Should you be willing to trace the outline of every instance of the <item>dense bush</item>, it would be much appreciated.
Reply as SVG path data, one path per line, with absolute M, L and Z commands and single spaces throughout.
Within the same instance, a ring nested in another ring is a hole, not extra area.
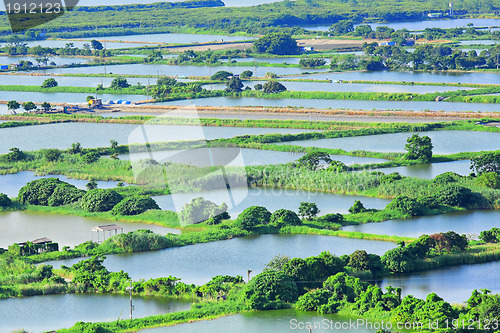
M 485 172 L 480 175 L 477 179 L 478 184 L 484 187 L 495 189 L 500 189 L 500 174 L 493 172 Z
M 51 148 L 52 149 L 42 149 L 41 151 L 45 159 L 50 162 L 54 162 L 58 160 L 62 153 L 60 150 Z
M 11 202 L 10 198 L 6 195 L 2 193 L 0 193 L 0 207 L 5 207 L 10 206 L 12 202 Z
M 244 230 L 251 230 L 259 225 L 266 225 L 270 222 L 271 214 L 265 207 L 257 206 L 253 206 L 244 210 L 238 217 L 236 222 L 238 227 Z
M 487 243 L 495 243 L 500 242 L 500 228 L 497 228 L 495 227 L 490 230 L 486 231 L 482 231 L 480 234 L 479 239 Z
M 299 51 L 296 40 L 289 35 L 285 33 L 271 33 L 263 36 L 253 43 L 253 47 L 254 51 L 258 53 L 268 53 L 280 55 L 286 55 L 297 54 Z
M 296 213 L 290 210 L 284 209 L 280 209 L 276 211 L 271 215 L 269 224 L 273 226 L 281 228 L 282 227 L 288 225 L 300 225 L 303 223 L 302 222 Z
M 348 209 L 348 212 L 352 214 L 362 213 L 363 212 L 367 211 L 367 210 L 361 202 L 360 200 L 356 200 L 353 205 L 353 206 Z
M 303 202 L 301 202 L 299 208 L 299 216 L 306 219 L 310 220 L 316 216 L 320 211 L 315 203 Z
M 152 198 L 137 196 L 129 197 L 124 199 L 114 206 L 111 212 L 114 215 L 135 215 L 140 214 L 148 210 L 153 209 L 160 209 L 156 202 Z
M 415 269 L 415 256 L 410 253 L 405 247 L 399 247 L 388 251 L 380 258 L 385 267 L 392 272 L 397 273 L 401 273 L 410 272 Z
M 476 174 L 480 174 L 488 172 L 494 172 L 500 175 L 500 153 L 497 152 L 493 153 L 486 153 L 471 159 L 471 168 Z
M 102 212 L 109 211 L 117 204 L 123 199 L 123 196 L 113 190 L 107 189 L 94 189 L 88 191 L 81 199 L 81 207 L 85 210 L 91 212 Z
M 431 159 L 433 146 L 430 137 L 426 136 L 421 137 L 417 134 L 413 134 L 412 136 L 407 139 L 407 144 L 405 145 L 405 149 L 407 152 L 404 157 L 405 159 L 410 160 L 418 160 L 423 163 L 427 163 Z
M 48 200 L 48 206 L 58 206 L 70 204 L 75 202 L 79 200 L 86 192 L 77 188 L 73 185 L 65 183 L 62 183 L 56 187 L 51 195 Z
M 192 199 L 190 203 L 185 204 L 179 215 L 180 221 L 186 224 L 195 224 L 200 223 L 206 221 L 210 219 L 216 219 L 220 221 L 222 219 L 229 219 L 229 215 L 227 212 L 228 207 L 224 202 L 219 206 L 212 202 L 208 200 L 206 200 L 202 197 Z
M 65 183 L 56 178 L 43 178 L 32 181 L 28 183 L 20 189 L 18 196 L 19 202 L 23 204 L 42 205 L 48 205 L 48 201 L 50 197 L 56 188 L 57 187 Z
M 414 199 L 404 196 L 399 196 L 394 199 L 387 205 L 386 209 L 393 210 L 397 211 L 405 215 L 418 216 L 422 214 L 422 208 L 420 204 Z
M 436 195 L 436 197 L 440 204 L 452 206 L 465 207 L 469 205 L 473 204 L 473 200 L 471 200 L 472 196 L 472 192 L 470 189 L 460 186 L 451 185 L 444 188 L 440 189 Z
M 127 234 L 119 234 L 107 240 L 104 243 L 113 244 L 124 250 L 128 252 L 135 252 L 156 250 L 163 249 L 169 247 L 171 243 L 166 237 L 156 234 L 149 230 L 138 230 L 138 231 L 126 233 Z
M 100 154 L 94 151 L 92 151 L 83 155 L 82 158 L 83 162 L 87 164 L 91 164 L 97 162 L 100 158 Z
M 460 178 L 461 180 L 462 176 L 456 173 L 452 172 L 446 172 L 437 176 L 436 176 L 432 183 L 434 183 L 438 185 L 448 185 L 446 184 L 457 182 Z
M 289 306 L 288 304 L 296 301 L 298 297 L 297 285 L 291 277 L 282 272 L 272 271 L 264 271 L 253 278 L 248 285 L 245 291 L 245 296 L 247 303 L 252 309 L 261 310 L 283 309 Z
M 19 149 L 14 147 L 9 149 L 10 152 L 2 156 L 2 161 L 9 163 L 12 163 L 24 160 L 26 158 L 26 154 L 22 151 Z

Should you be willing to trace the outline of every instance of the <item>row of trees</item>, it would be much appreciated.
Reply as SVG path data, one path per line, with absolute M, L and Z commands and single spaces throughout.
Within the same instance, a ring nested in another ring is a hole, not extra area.
M 37 107 L 32 101 L 28 102 L 22 103 L 22 105 L 18 102 L 14 100 L 7 102 L 7 107 L 11 112 L 16 113 L 16 109 L 17 110 L 21 108 L 21 105 L 25 111 L 28 112 L 32 111 L 37 109 Z M 39 106 L 46 111 L 47 111 L 51 109 L 51 104 L 47 102 L 44 102 Z

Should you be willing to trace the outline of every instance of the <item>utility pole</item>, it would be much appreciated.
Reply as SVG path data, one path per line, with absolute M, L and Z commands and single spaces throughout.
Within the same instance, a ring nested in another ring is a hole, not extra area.
M 125 290 L 128 290 L 130 294 L 130 319 L 132 319 L 133 306 L 132 299 L 132 289 L 133 291 L 132 281 L 130 281 L 130 286 L 125 288 L 127 289 Z
M 247 271 L 247 284 L 249 282 L 250 278 L 250 273 L 253 271 L 249 269 Z

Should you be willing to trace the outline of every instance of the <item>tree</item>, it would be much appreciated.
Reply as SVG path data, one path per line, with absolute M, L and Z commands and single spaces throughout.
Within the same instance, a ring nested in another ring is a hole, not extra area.
M 95 99 L 95 96 L 89 95 L 86 97 L 86 101 L 87 103 L 90 102 L 90 101 Z
M 348 209 L 348 212 L 352 214 L 362 213 L 363 212 L 367 211 L 367 210 L 361 202 L 360 200 L 356 200 L 353 205 L 353 206 Z
M 241 80 L 237 77 L 233 77 L 227 82 L 227 86 L 225 90 L 227 92 L 241 92 L 244 86 Z
M 270 218 L 269 225 L 271 225 L 280 228 L 284 226 L 290 225 L 294 226 L 295 225 L 300 225 L 303 223 L 302 222 L 295 212 L 285 209 L 279 209 L 272 214 Z
M 49 88 L 56 87 L 58 86 L 58 82 L 53 78 L 45 79 L 41 87 L 44 88 Z
M 415 199 L 404 196 L 399 196 L 394 199 L 387 205 L 386 209 L 393 210 L 397 211 L 403 214 L 413 216 L 418 216 L 422 214 L 422 208 L 420 204 Z
M 62 183 L 56 187 L 47 202 L 49 206 L 60 206 L 70 204 L 75 202 L 79 200 L 86 192 L 77 188 L 73 185 L 65 183 Z
M 116 150 L 118 146 L 118 142 L 115 140 L 110 140 L 111 149 L 115 150 L 115 148 Z
M 211 201 L 207 200 L 202 197 L 192 199 L 190 203 L 185 204 L 183 208 L 179 214 L 180 221 L 186 224 L 195 224 L 199 223 L 204 222 L 210 219 L 217 219 L 220 223 L 220 220 L 230 218 L 227 212 L 228 207 L 227 204 L 223 203 L 219 206 Z
M 471 168 L 476 174 L 480 174 L 490 172 L 494 172 L 500 175 L 500 153 L 496 152 L 491 153 L 486 153 L 471 159 Z
M 2 193 L 0 193 L 0 207 L 5 207 L 10 206 L 12 202 L 10 198 L 6 195 Z
M 404 157 L 405 159 L 410 160 L 418 160 L 424 163 L 428 163 L 432 156 L 432 152 L 433 146 L 430 137 L 426 136 L 421 137 L 417 134 L 413 134 L 412 136 L 407 139 L 407 144 L 405 145 L 405 149 L 407 152 Z
M 500 175 L 499 173 L 491 172 L 481 173 L 480 175 L 477 179 L 478 184 L 485 187 L 495 189 L 500 189 Z
M 308 220 L 310 220 L 317 215 L 320 211 L 315 203 L 303 202 L 301 202 L 299 208 L 299 216 Z
M 324 58 L 301 58 L 299 62 L 299 65 L 306 68 L 313 68 L 323 66 L 327 63 L 326 62 Z
M 279 82 L 274 80 L 268 82 L 263 85 L 263 92 L 266 93 L 270 94 L 273 93 L 279 93 L 287 90 L 285 86 Z
M 51 104 L 47 102 L 43 102 L 41 105 L 41 108 L 45 110 L 46 112 L 50 110 L 51 108 Z
M 228 80 L 234 76 L 234 74 L 226 71 L 219 71 L 217 72 L 211 76 L 211 80 L 222 81 Z
M 243 79 L 248 79 L 252 77 L 253 76 L 253 72 L 249 70 L 247 70 L 243 71 L 240 75 L 240 77 Z
M 267 53 L 279 55 L 290 55 L 299 53 L 299 49 L 296 40 L 292 38 L 289 34 L 283 33 L 270 33 L 263 36 L 253 43 L 253 50 L 258 53 Z
M 392 272 L 397 273 L 401 273 L 410 272 L 414 270 L 415 266 L 415 257 L 408 252 L 405 247 L 398 247 L 388 251 L 381 258 L 382 262 L 386 268 Z
M 98 184 L 97 183 L 95 180 L 92 180 L 86 184 L 87 191 L 88 190 L 98 189 L 97 188 Z
M 82 153 L 82 147 L 80 143 L 81 142 L 77 142 L 72 144 L 71 148 L 68 150 L 70 154 L 78 154 Z
M 7 105 L 8 109 L 8 110 L 12 110 L 15 114 L 17 112 L 14 112 L 22 106 L 16 101 L 14 100 L 11 101 L 8 101 Z
M 299 159 L 298 162 L 299 164 L 312 170 L 317 170 L 322 162 L 327 165 L 332 161 L 329 154 L 321 151 L 313 151 L 308 153 Z
M 112 82 L 110 87 L 115 90 L 118 89 L 129 88 L 130 86 L 130 85 L 127 81 L 127 79 L 123 78 L 119 77 L 121 78 L 114 78 Z
M 101 42 L 97 40 L 93 39 L 92 41 L 91 39 L 91 45 L 92 49 L 97 50 L 102 50 L 103 48 L 103 46 Z
M 28 112 L 37 108 L 35 104 L 34 103 L 30 101 L 31 102 L 26 102 L 22 104 L 23 108 Z
M 450 185 L 439 190 L 439 191 L 435 196 L 439 203 L 443 205 L 456 206 L 461 207 L 465 207 L 474 205 L 473 194 L 471 190 L 462 186 Z
M 352 21 L 348 20 L 341 20 L 334 24 L 329 28 L 329 30 L 332 34 L 339 35 L 347 34 L 354 31 L 354 26 Z
M 148 197 L 135 196 L 133 197 L 129 197 L 124 199 L 114 206 L 112 210 L 111 209 L 111 214 L 116 215 L 137 215 L 142 213 L 148 210 L 154 209 L 159 210 L 160 208 L 157 204 L 153 199 Z
M 236 221 L 238 227 L 244 230 L 250 230 L 254 229 L 257 225 L 266 225 L 270 222 L 271 214 L 265 207 L 257 206 L 253 206 L 244 210 L 238 217 Z
M 282 272 L 268 270 L 259 274 L 252 279 L 247 286 L 244 292 L 244 296 L 248 305 L 253 309 L 258 310 L 265 310 L 280 309 L 288 307 L 288 304 L 296 301 L 298 297 L 298 291 L 297 286 L 293 279 Z
M 91 212 L 102 212 L 109 211 L 117 204 L 122 200 L 123 200 L 123 196 L 113 190 L 107 189 L 94 189 L 88 191 L 81 199 L 81 207 L 85 210 Z
M 261 84 L 256 84 L 254 87 L 255 90 L 258 91 L 262 90 L 263 89 L 263 85 Z
M 18 196 L 19 202 L 23 204 L 40 205 L 47 205 L 50 197 L 54 191 L 56 187 L 64 183 L 56 178 L 43 178 L 32 181 L 28 183 L 20 189 Z

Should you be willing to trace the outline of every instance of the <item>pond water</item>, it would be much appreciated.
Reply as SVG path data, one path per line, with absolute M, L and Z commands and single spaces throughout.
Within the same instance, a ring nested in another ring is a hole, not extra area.
M 295 75 L 307 72 L 323 72 L 327 69 L 313 69 L 270 67 L 258 67 L 256 72 L 254 66 L 247 67 L 233 66 L 197 66 L 148 64 L 126 64 L 124 65 L 112 65 L 106 66 L 106 69 L 102 66 L 72 68 L 52 69 L 43 69 L 38 72 L 45 73 L 82 73 L 86 74 L 95 73 L 99 74 L 103 72 L 117 74 L 158 75 L 177 76 L 210 76 L 214 74 L 218 71 L 227 71 L 232 73 L 239 74 L 246 70 L 250 70 L 254 72 L 254 76 L 263 77 L 267 72 L 271 72 L 280 75 L 288 74 Z
M 173 163 L 187 164 L 201 167 L 213 165 L 213 160 L 207 158 L 209 153 L 220 156 L 226 153 L 232 153 L 235 148 L 226 149 L 222 148 L 202 148 L 185 151 L 179 150 L 158 151 L 154 153 L 154 158 L 160 162 L 169 161 Z M 305 154 L 300 153 L 284 152 L 277 151 L 250 149 L 245 148 L 237 149 L 236 147 L 236 151 L 241 152 L 242 159 L 235 160 L 231 165 L 240 166 L 283 164 L 295 161 Z M 358 157 L 339 155 L 331 155 L 331 158 L 338 161 L 341 161 L 347 165 L 358 164 L 365 164 L 386 162 L 387 160 L 382 159 Z M 151 157 L 149 153 L 137 153 L 132 155 L 132 160 L 146 159 Z M 128 153 L 117 156 L 121 159 L 129 160 L 131 156 Z
M 16 197 L 21 187 L 22 187 L 31 181 L 42 178 L 49 178 L 53 177 L 69 183 L 76 186 L 77 188 L 84 189 L 89 180 L 75 179 L 69 178 L 63 175 L 47 175 L 39 176 L 32 172 L 28 171 L 24 171 L 14 174 L 0 175 L 0 192 L 5 194 L 11 197 Z M 98 188 L 111 188 L 115 187 L 118 182 L 114 181 L 97 181 Z
M 292 82 L 289 81 L 281 83 L 290 91 L 314 91 L 337 92 L 375 92 L 398 93 L 415 93 L 422 94 L 440 92 L 463 90 L 470 90 L 475 88 L 467 88 L 447 86 L 434 86 L 412 85 L 373 84 L 338 83 L 312 82 Z M 226 84 L 218 84 L 208 85 L 208 84 L 203 87 L 208 90 L 222 90 L 226 88 Z M 243 81 L 244 85 L 254 89 L 255 84 L 265 84 L 265 81 Z
M 69 294 L 65 295 L 50 295 L 21 298 L 4 299 L 0 300 L 0 311 L 4 320 L 0 320 L 0 332 L 11 332 L 22 328 L 30 332 L 44 332 L 73 326 L 77 321 L 92 322 L 114 321 L 129 318 L 129 295 L 77 294 Z M 167 313 L 187 310 L 191 307 L 189 301 L 166 299 L 162 297 L 144 297 L 134 296 L 133 300 L 134 308 L 133 317 L 136 318 Z
M 463 45 L 491 45 L 500 43 L 500 41 L 496 40 L 470 40 L 466 41 L 462 41 L 458 44 Z
M 407 275 L 400 275 L 388 277 L 377 283 L 383 288 L 390 286 L 403 288 L 403 295 L 412 295 L 419 298 L 424 299 L 429 293 L 434 292 L 449 302 L 461 304 L 465 302 L 470 296 L 474 289 L 480 290 L 484 288 L 491 290 L 493 295 L 500 292 L 500 281 L 498 278 L 498 272 L 500 269 L 500 262 L 495 262 L 471 265 L 464 265 L 439 269 L 425 272 L 418 272 Z
M 475 27 L 479 27 L 500 26 L 500 19 L 475 19 L 468 18 L 464 19 L 429 20 L 419 21 L 394 22 L 388 23 L 361 23 L 371 26 L 374 31 L 377 26 L 387 26 L 396 30 L 407 29 L 411 31 L 418 30 L 423 30 L 426 28 L 440 28 L 444 29 L 461 27 L 465 27 L 471 22 Z M 331 25 L 322 25 L 320 26 L 312 26 L 302 27 L 308 30 L 324 31 L 328 31 Z
M 466 160 L 462 161 L 458 161 L 437 163 L 417 165 L 398 167 L 387 168 L 371 169 L 368 171 L 380 171 L 386 174 L 397 172 L 404 176 L 415 177 L 428 179 L 432 179 L 441 174 L 447 172 L 454 172 L 461 175 L 466 176 L 472 172 L 470 168 L 471 163 L 470 160 Z
M 69 57 L 61 57 L 53 56 L 49 58 L 49 64 L 52 62 L 56 63 L 56 65 L 67 65 L 71 64 L 90 63 L 96 59 L 91 58 Z M 8 64 L 19 63 L 21 60 L 30 61 L 35 65 L 37 65 L 35 58 L 37 57 L 21 56 L 0 56 L 0 64 Z
M 124 124 L 85 123 L 61 123 L 0 129 L 0 153 L 7 153 L 11 147 L 17 147 L 23 150 L 37 150 L 43 148 L 53 148 L 66 149 L 78 140 L 84 148 L 97 147 L 106 147 L 110 145 L 110 140 L 116 140 L 120 144 L 127 144 L 129 135 L 140 126 L 136 125 Z M 167 126 L 154 125 L 143 127 L 147 129 L 149 142 L 191 140 L 200 138 L 200 127 L 192 126 Z M 225 138 L 230 138 L 240 135 L 250 135 L 276 133 L 295 133 L 308 132 L 308 130 L 292 129 L 222 127 L 202 127 L 204 138 L 208 139 Z
M 97 241 L 97 234 L 90 229 L 97 226 L 113 224 L 113 221 L 94 218 L 86 218 L 75 216 L 71 216 L 37 213 L 13 212 L 0 214 L 0 247 L 6 248 L 14 243 L 19 242 L 31 241 L 43 237 L 48 237 L 53 241 L 59 243 L 60 250 L 64 246 L 69 246 L 73 247 L 86 241 L 92 240 Z M 118 223 L 122 228 L 124 233 L 141 229 L 148 229 L 160 234 L 165 235 L 169 233 L 180 233 L 178 229 L 167 228 L 155 225 L 151 225 L 143 223 L 132 223 L 119 221 Z M 101 232 L 98 240 L 102 241 L 103 236 Z M 106 232 L 106 240 L 111 235 Z
M 135 43 L 153 43 L 151 46 L 158 44 L 177 43 L 175 44 L 199 43 L 220 42 L 221 40 L 228 41 L 240 41 L 254 39 L 250 37 L 219 35 L 191 34 L 165 33 L 158 34 L 128 35 L 115 36 L 97 37 L 95 39 L 107 44 L 116 41 L 127 42 L 122 44 L 122 48 L 129 47 L 136 47 Z M 87 42 L 94 38 L 79 38 L 80 41 Z
M 362 200 L 366 208 L 370 208 L 383 209 L 392 200 L 371 197 L 344 195 L 321 192 L 275 188 L 232 188 L 230 193 L 226 190 L 209 190 L 200 192 L 180 193 L 175 193 L 174 196 L 170 195 L 160 196 L 153 197 L 161 209 L 180 212 L 184 205 L 190 202 L 193 198 L 202 197 L 219 205 L 225 202 L 229 207 L 228 211 L 234 219 L 245 209 L 252 206 L 264 206 L 271 212 L 283 208 L 289 209 L 297 212 L 301 202 L 315 202 L 320 210 L 320 215 L 331 213 L 340 213 L 344 214 L 348 213 L 348 208 L 352 206 L 355 200 Z
M 285 310 L 262 311 L 238 314 L 219 318 L 214 320 L 208 320 L 184 324 L 168 327 L 162 327 L 151 329 L 145 329 L 138 332 L 145 333 L 235 333 L 233 332 L 246 333 L 265 332 L 284 333 L 293 332 L 295 327 L 292 323 L 296 323 L 295 321 L 312 323 L 326 330 L 332 330 L 344 332 L 353 332 L 349 329 L 341 329 L 340 324 L 349 325 L 349 320 L 356 321 L 358 318 L 352 318 L 335 315 L 321 315 L 316 312 L 305 312 L 291 309 Z M 363 325 L 355 330 L 359 333 L 371 333 L 377 331 Z M 301 332 L 309 332 L 309 330 L 296 328 Z M 327 321 L 329 326 L 325 327 L 320 325 Z
M 163 277 L 171 275 L 180 278 L 186 283 L 204 284 L 216 275 L 241 275 L 246 277 L 247 269 L 254 270 L 250 276 L 254 276 L 262 271 L 270 260 L 277 255 L 285 255 L 291 257 L 306 257 L 318 255 L 325 250 L 337 256 L 351 253 L 358 249 L 363 249 L 370 253 L 382 254 L 388 250 L 397 247 L 395 243 L 315 235 L 261 235 L 248 237 L 168 249 L 158 251 L 116 255 L 108 255 L 103 263 L 109 271 L 125 270 L 135 280 Z M 45 263 L 59 267 L 63 265 L 70 266 L 83 259 L 78 258 Z
M 434 71 L 430 72 L 396 71 L 378 71 L 374 72 L 366 71 L 357 71 L 355 72 L 344 72 L 309 75 L 300 76 L 301 79 L 311 79 L 350 80 L 389 81 L 422 82 L 434 82 L 457 83 L 475 83 L 477 84 L 498 83 L 498 74 L 492 73 L 482 73 L 476 72 L 472 73 L 460 72 L 446 72 Z
M 343 230 L 377 234 L 405 236 L 408 237 L 418 237 L 423 234 L 432 234 L 442 232 L 454 231 L 460 234 L 474 235 L 476 239 L 480 232 L 485 230 L 489 230 L 494 227 L 499 227 L 500 215 L 500 210 L 486 210 L 484 211 L 462 212 L 432 216 L 427 216 L 404 220 L 394 220 L 377 223 L 370 223 L 343 227 Z
M 114 78 L 108 77 L 75 77 L 36 75 L 23 75 L 15 74 L 17 75 L 0 76 L 0 80 L 13 85 L 24 85 L 41 86 L 45 80 L 52 77 L 57 81 L 59 86 L 89 87 L 97 87 L 98 84 L 103 84 L 104 87 L 109 87 Z M 156 84 L 157 80 L 156 78 L 136 78 L 124 77 L 130 85 L 137 85 L 138 81 L 141 85 Z M 116 99 L 124 99 L 122 98 L 113 98 Z M 140 97 L 144 99 L 144 96 Z
M 338 109 L 377 110 L 392 110 L 429 111 L 462 112 L 472 111 L 481 112 L 500 112 L 500 104 L 476 103 L 427 102 L 415 101 L 396 101 L 350 100 L 318 99 L 269 98 L 237 97 L 213 97 L 193 100 L 183 100 L 155 103 L 157 105 L 191 105 L 191 104 L 203 106 L 256 106 L 279 107 L 286 107 L 291 106 L 309 108 Z
M 432 131 L 430 132 L 419 132 L 419 136 L 430 136 L 434 147 L 433 150 L 434 154 L 450 154 L 462 152 L 471 152 L 497 150 L 500 149 L 500 133 L 481 132 L 469 131 Z M 369 151 L 388 152 L 404 152 L 406 141 L 413 133 L 398 133 L 394 134 L 385 134 L 373 136 L 364 136 L 343 138 L 312 140 L 296 141 L 287 142 L 279 144 L 297 145 L 307 147 L 330 148 L 336 148 L 351 151 L 361 149 Z

